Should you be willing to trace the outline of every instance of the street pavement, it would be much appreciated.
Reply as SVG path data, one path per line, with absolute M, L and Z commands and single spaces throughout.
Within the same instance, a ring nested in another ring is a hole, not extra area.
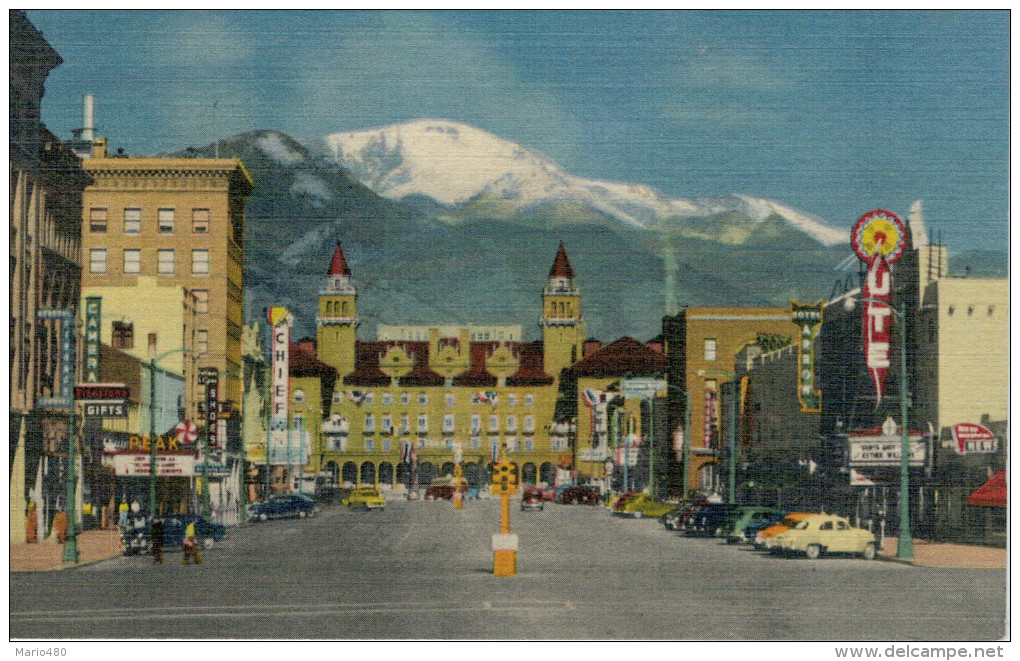
M 603 507 L 548 505 L 540 513 L 512 510 L 512 529 L 520 538 L 517 577 L 493 577 L 491 535 L 499 531 L 499 500 L 468 501 L 460 512 L 449 502 L 390 501 L 384 512 L 328 507 L 310 520 L 280 520 L 234 528 L 197 566 L 181 566 L 181 553 L 168 553 L 166 565 L 152 566 L 150 557 L 119 557 L 63 571 L 10 574 L 10 638 L 15 639 L 254 639 L 693 640 L 972 641 L 1001 639 L 1006 634 L 1007 594 L 1005 569 L 930 567 L 836 556 L 813 560 L 767 556 L 713 539 L 686 538 L 666 531 L 657 520 L 615 518 Z

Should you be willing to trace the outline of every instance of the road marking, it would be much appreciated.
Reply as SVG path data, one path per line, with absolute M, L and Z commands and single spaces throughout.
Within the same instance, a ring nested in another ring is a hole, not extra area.
M 64 621 L 77 620 L 119 620 L 188 619 L 207 617 L 305 617 L 342 614 L 353 615 L 419 612 L 474 612 L 479 610 L 509 612 L 515 611 L 542 612 L 576 611 L 576 607 L 570 602 L 549 601 L 493 603 L 489 601 L 483 601 L 480 608 L 474 605 L 437 604 L 433 602 L 386 602 L 380 603 L 294 604 L 198 606 L 174 606 L 162 607 L 97 609 L 62 611 L 30 611 L 9 614 L 12 622 Z

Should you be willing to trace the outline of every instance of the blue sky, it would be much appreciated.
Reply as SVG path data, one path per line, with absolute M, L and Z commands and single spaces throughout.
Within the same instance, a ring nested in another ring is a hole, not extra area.
M 81 94 L 95 93 L 98 131 L 131 153 L 147 154 L 204 144 L 250 129 L 277 129 L 300 139 L 427 116 L 469 123 L 544 153 L 575 175 L 650 184 L 670 196 L 695 197 L 740 193 L 780 200 L 848 229 L 862 213 L 877 206 L 905 214 L 912 200 L 923 199 L 928 227 L 941 233 L 954 252 L 972 248 L 1003 249 L 1008 235 L 1009 19 L 1008 12 L 421 12 L 217 11 L 146 12 L 30 11 L 28 15 L 65 60 L 49 77 L 42 118 L 62 138 L 81 123 Z

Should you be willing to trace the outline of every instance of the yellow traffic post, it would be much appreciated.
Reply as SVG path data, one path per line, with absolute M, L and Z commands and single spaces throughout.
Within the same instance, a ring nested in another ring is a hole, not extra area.
M 462 481 L 463 467 L 459 464 L 454 465 L 455 491 L 453 497 L 454 505 L 455 509 L 462 510 L 463 508 L 463 488 Z
M 516 560 L 518 544 L 517 536 L 510 533 L 510 495 L 517 492 L 517 478 L 512 465 L 508 460 L 504 459 L 495 464 L 491 489 L 492 493 L 501 496 L 501 522 L 500 533 L 493 536 L 494 566 L 494 577 L 516 576 Z

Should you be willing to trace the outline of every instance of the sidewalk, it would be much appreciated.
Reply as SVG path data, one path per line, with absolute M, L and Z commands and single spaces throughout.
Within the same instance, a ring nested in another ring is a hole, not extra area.
M 63 562 L 64 545 L 51 541 L 29 544 L 11 544 L 9 563 L 11 572 L 24 572 L 57 570 L 91 563 L 120 555 L 122 551 L 119 532 L 115 530 L 90 530 L 79 533 L 78 542 L 79 562 L 75 565 Z
M 886 537 L 883 541 L 883 546 L 878 554 L 879 558 L 909 563 L 915 566 L 953 568 L 984 568 L 1005 569 L 1007 565 L 1007 550 L 999 548 L 928 541 L 919 539 L 913 539 L 913 561 L 901 561 L 896 558 L 898 541 L 896 537 Z

